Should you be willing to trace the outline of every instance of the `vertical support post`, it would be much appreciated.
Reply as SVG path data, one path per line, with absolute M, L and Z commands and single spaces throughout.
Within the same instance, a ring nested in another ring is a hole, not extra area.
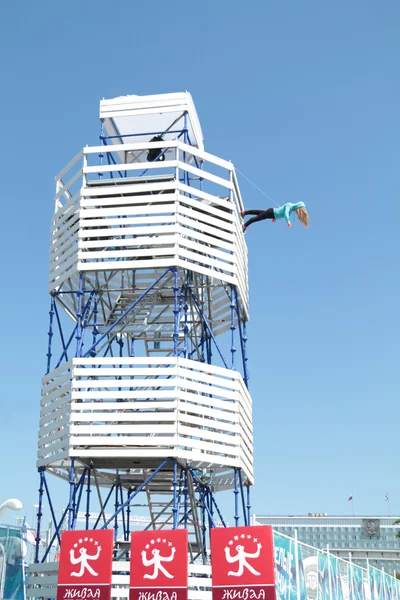
M 295 561 L 296 583 L 296 594 L 297 600 L 301 600 L 300 576 L 299 559 L 299 550 L 298 533 L 296 528 L 295 531 Z
M 184 528 L 187 529 L 188 517 L 188 473 L 186 469 L 185 472 L 185 476 L 183 492 L 184 494 Z
M 44 468 L 40 468 L 39 471 L 40 482 L 39 489 L 39 500 L 37 516 L 36 544 L 35 553 L 35 563 L 39 562 L 39 557 L 40 535 L 41 522 L 42 512 L 42 507 L 44 488 Z
M 174 280 L 173 288 L 174 294 L 174 307 L 173 311 L 174 317 L 174 324 L 173 343 L 174 345 L 173 356 L 177 358 L 178 352 L 179 325 L 179 319 L 178 296 L 178 290 L 179 292 L 178 284 L 178 270 L 175 266 L 172 270 L 173 270 Z
M 96 337 L 98 333 L 97 324 L 98 304 L 98 298 L 96 297 L 94 302 L 93 317 L 93 327 L 92 334 L 93 338 L 92 341 L 92 345 L 93 347 L 96 343 Z M 94 355 L 96 354 L 95 352 Z
M 332 598 L 332 581 L 331 564 L 330 559 L 329 544 L 327 544 L 327 552 L 328 572 L 329 592 L 329 596 L 330 600 L 336 600 Z
M 235 286 L 231 284 L 231 296 L 230 300 L 231 316 L 231 323 L 230 327 L 231 333 L 231 356 L 232 354 L 231 369 L 234 370 L 235 368 L 235 355 L 236 351 L 235 344 L 235 328 L 236 330 L 235 323 Z
M 135 340 L 136 339 L 132 338 L 130 346 L 130 357 L 135 357 Z
M 185 286 L 184 297 L 184 304 L 183 309 L 184 307 L 184 357 L 187 358 L 188 356 L 188 305 L 187 296 L 188 298 L 188 293 L 187 286 Z
M 247 520 L 249 526 L 251 523 L 251 502 L 250 489 L 250 485 L 251 484 L 247 483 L 247 501 L 246 505 L 247 511 Z
M 83 276 L 80 272 L 79 279 L 79 289 L 77 293 L 77 315 L 76 342 L 76 349 L 75 356 L 80 358 L 81 352 L 82 326 L 82 307 L 83 285 Z
M 238 468 L 234 468 L 234 508 L 235 510 L 234 515 L 235 527 L 239 526 L 239 511 L 238 513 L 239 499 L 238 497 L 239 493 L 239 477 Z
M 239 478 L 240 492 L 242 504 L 243 516 L 244 521 L 244 525 L 248 527 L 249 523 L 247 520 L 247 513 L 245 503 L 244 491 L 243 486 L 242 476 L 241 469 L 238 469 Z
M 87 479 L 86 500 L 86 515 L 85 513 L 86 520 L 85 522 L 86 528 L 87 531 L 89 529 L 90 507 L 90 495 L 91 491 L 90 487 L 91 481 L 91 465 L 89 465 L 89 467 L 87 471 Z
M 53 295 L 51 297 L 51 304 L 49 314 L 50 317 L 49 322 L 48 341 L 47 364 L 47 368 L 46 373 L 47 375 L 50 371 L 51 367 L 52 347 L 53 327 L 54 311 L 55 299 Z
M 119 488 L 120 483 L 118 479 L 117 480 L 115 487 L 115 502 L 114 506 L 115 510 L 114 527 L 114 541 L 118 540 L 117 539 L 118 531 L 118 514 L 117 514 L 119 506 L 118 496 Z
M 178 523 L 178 516 L 177 511 L 178 513 L 177 500 L 177 487 L 178 483 L 177 478 L 177 462 L 178 461 L 174 460 L 173 465 L 173 510 L 172 508 L 173 516 L 173 529 L 177 529 Z
M 72 529 L 72 525 L 74 516 L 74 503 L 75 491 L 74 480 L 75 476 L 74 463 L 74 459 L 71 459 L 70 473 L 69 482 L 70 489 L 69 490 L 68 515 L 68 530 Z
M 127 516 L 126 531 L 126 536 L 125 541 L 129 541 L 130 527 L 130 518 L 131 508 L 130 503 L 128 503 L 126 512 Z M 131 493 L 131 489 L 130 487 L 127 491 L 127 497 L 128 499 Z
M 104 127 L 103 120 L 101 120 L 101 126 L 99 140 L 100 138 L 100 145 L 104 145 L 105 144 L 104 135 Z M 102 167 L 104 154 L 101 151 L 98 156 L 99 156 L 99 165 Z M 103 173 L 101 172 L 98 173 L 98 178 L 101 179 L 103 178 Z
M 246 322 L 243 322 L 243 349 L 244 357 L 243 355 L 244 371 L 244 379 L 246 386 L 247 388 L 248 386 L 249 376 L 247 364 L 248 360 L 247 351 L 247 329 Z
M 205 555 L 206 551 L 206 528 L 205 517 L 206 513 L 207 493 L 207 489 L 206 492 L 203 496 L 202 504 L 201 504 L 202 526 L 202 538 L 203 552 Z M 209 515 L 209 520 L 211 520 L 211 518 Z M 208 512 L 209 514 L 209 510 L 208 508 Z

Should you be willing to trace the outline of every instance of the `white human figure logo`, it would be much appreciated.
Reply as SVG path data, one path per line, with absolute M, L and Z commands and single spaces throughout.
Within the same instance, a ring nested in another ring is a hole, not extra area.
M 144 579 L 156 579 L 160 570 L 167 578 L 171 579 L 175 578 L 162 566 L 161 562 L 171 562 L 174 557 L 176 549 L 172 547 L 170 556 L 165 557 L 160 555 L 160 549 L 154 548 L 151 552 L 153 558 L 147 560 L 147 551 L 143 550 L 141 554 L 142 556 L 142 561 L 144 566 L 150 566 L 154 565 L 154 569 L 153 574 L 144 574 Z
M 71 576 L 78 577 L 82 577 L 86 569 L 94 576 L 98 576 L 98 573 L 95 572 L 93 568 L 89 565 L 88 561 L 93 559 L 93 561 L 98 559 L 102 548 L 98 545 L 96 555 L 88 555 L 86 548 L 83 547 L 79 549 L 80 556 L 75 557 L 75 550 L 73 549 L 70 550 L 70 560 L 71 564 L 80 564 L 80 568 L 79 572 L 71 572 Z
M 248 558 L 259 558 L 262 545 L 258 543 L 256 552 L 251 554 L 245 551 L 244 545 L 236 545 L 237 554 L 234 556 L 231 555 L 229 546 L 225 548 L 225 558 L 228 563 L 233 563 L 237 562 L 239 563 L 237 572 L 229 571 L 227 575 L 240 577 L 244 572 L 244 568 L 247 568 L 254 575 L 258 576 L 261 574 L 253 568 L 247 561 Z

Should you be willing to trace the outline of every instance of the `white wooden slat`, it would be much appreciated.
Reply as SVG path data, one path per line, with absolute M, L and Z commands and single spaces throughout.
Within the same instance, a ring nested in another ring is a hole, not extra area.
M 84 209 L 81 210 L 81 219 L 100 218 L 108 219 L 108 217 L 113 217 L 117 216 L 124 217 L 132 216 L 175 212 L 175 198 L 167 203 L 159 203 L 154 201 L 143 206 L 132 205 L 116 206 L 109 208 L 100 207 Z M 124 219 L 120 219 L 120 222 L 124 223 Z
M 67 193 L 71 193 L 69 189 L 78 179 L 82 177 L 82 169 L 80 169 L 66 182 L 63 184 L 59 191 L 55 194 L 54 199 L 56 201 L 67 192 Z M 73 196 L 73 194 L 70 195 Z
M 151 233 L 150 228 L 153 225 L 157 225 L 162 224 L 167 225 L 171 225 L 176 222 L 175 213 L 170 216 L 171 223 L 165 222 L 169 220 L 164 216 L 133 217 L 129 217 L 122 219 L 118 218 L 98 219 L 86 219 L 82 216 L 81 223 L 81 228 L 86 228 L 88 229 L 97 227 L 114 226 L 113 229 L 109 229 L 108 232 L 111 235 L 116 235 L 123 234 L 124 225 L 134 224 L 141 225 L 146 225 L 148 229 L 147 233 Z
M 105 423 L 111 422 L 114 423 L 125 422 L 130 423 L 134 426 L 136 432 L 136 427 L 139 422 L 154 423 L 164 423 L 171 422 L 175 423 L 177 416 L 175 411 L 168 412 L 155 412 L 151 413 L 147 412 L 122 412 L 118 413 L 114 412 L 110 413 L 88 413 L 80 414 L 72 413 L 70 418 L 71 424 L 87 422 L 91 423 L 94 421 L 101 421 Z M 71 428 L 71 432 L 75 432 L 75 430 Z
M 229 411 L 224 408 L 224 410 L 219 410 L 214 407 L 211 407 L 209 405 L 203 406 L 197 403 L 180 400 L 178 406 L 180 419 L 186 420 L 190 414 L 204 416 L 214 419 L 219 423 L 239 423 L 239 416 L 237 412 Z M 236 408 L 234 403 L 232 407 Z M 212 408 L 212 412 L 209 411 Z
M 172 447 L 176 446 L 176 436 L 161 437 L 159 436 L 155 437 L 145 436 L 118 436 L 113 437 L 101 436 L 77 436 L 75 435 L 70 437 L 70 445 L 73 446 L 123 446 L 167 446 Z
M 234 244 L 227 242 L 213 236 L 205 234 L 197 230 L 189 230 L 183 226 L 179 223 L 177 227 L 177 233 L 179 234 L 181 241 L 180 243 L 187 239 L 191 239 L 196 240 L 205 244 L 210 247 L 210 248 L 213 253 L 214 248 L 220 250 L 225 250 L 233 255 L 235 249 Z
M 232 411 L 237 410 L 236 406 L 236 402 L 228 399 L 220 400 L 215 398 L 211 398 L 205 395 L 204 396 L 199 394 L 188 392 L 182 390 L 178 390 L 176 395 L 178 399 L 190 402 L 196 405 L 201 405 L 209 407 L 209 409 L 220 408 L 218 409 L 226 410 L 228 415 L 230 415 Z
M 77 256 L 79 261 L 89 261 L 93 259 L 107 259 L 128 258 L 135 259 L 133 258 L 147 257 L 153 260 L 157 257 L 175 255 L 175 244 L 171 244 L 171 246 L 166 248 L 154 246 L 148 249 L 111 250 L 97 251 L 92 251 L 88 250 L 84 251 L 78 251 Z
M 193 146 L 184 143 L 180 141 L 178 143 L 178 147 L 182 152 L 186 152 L 191 155 L 195 156 L 204 160 L 205 161 L 210 162 L 214 164 L 230 171 L 234 169 L 233 164 L 230 162 L 220 158 L 214 155 L 199 149 Z
M 177 366 L 167 366 L 161 365 L 156 368 L 152 367 L 143 368 L 135 366 L 123 366 L 119 367 L 117 363 L 115 367 L 92 368 L 92 365 L 84 366 L 80 366 L 79 363 L 74 366 L 74 377 L 111 377 L 115 378 L 116 376 L 149 378 L 152 379 L 160 376 L 175 377 L 180 373 Z M 147 383 L 147 379 L 143 379 L 144 383 Z M 131 363 L 131 365 L 135 365 L 135 363 Z
M 216 275 L 221 274 L 221 275 L 227 273 L 232 277 L 236 275 L 237 270 L 237 266 L 235 264 L 231 264 L 227 262 L 223 262 L 198 253 L 193 251 L 184 249 L 180 244 L 178 247 L 179 257 L 190 260 L 192 262 L 207 265 L 213 270 Z
M 124 247 L 131 248 L 136 246 L 138 247 L 151 245 L 152 249 L 158 246 L 170 246 L 178 242 L 177 234 L 174 235 L 168 235 L 150 236 L 137 238 L 137 236 L 133 237 L 127 237 L 124 239 L 114 239 L 111 241 L 108 239 L 92 241 L 86 241 L 80 240 L 78 246 L 79 250 L 95 248 L 106 248 L 111 245 L 115 247 Z
M 143 449 L 139 448 L 117 448 L 119 447 L 97 449 L 93 448 L 86 449 L 77 447 L 70 450 L 70 457 L 91 457 L 96 458 L 100 457 L 105 458 L 139 458 L 143 457 L 148 458 L 169 458 L 171 455 L 171 448 L 166 449 L 158 447 L 156 449 L 148 447 Z M 102 444 L 106 446 L 103 439 Z
M 136 226 L 134 227 L 116 227 L 111 230 L 110 228 L 94 229 L 80 229 L 78 238 L 103 237 L 110 238 L 110 231 L 113 237 L 121 236 L 121 235 L 138 237 L 137 238 L 138 243 L 147 243 L 141 240 L 147 240 L 148 235 L 150 240 L 155 236 L 160 236 L 174 234 L 178 232 L 176 223 L 166 224 L 160 226 L 152 225 L 141 227 Z M 137 219 L 127 219 L 131 224 L 135 224 Z M 121 220 L 118 220 L 117 225 L 121 225 Z
M 84 425 L 70 424 L 70 430 L 71 436 L 88 435 L 98 436 L 102 434 L 108 435 L 127 434 L 135 436 L 139 434 L 161 436 L 173 434 L 176 432 L 176 424 L 170 425 L 164 424 L 160 425 L 152 423 L 143 425 L 131 422 L 131 423 L 123 425 L 118 425 L 110 424 L 100 425 L 93 423 L 89 425 Z M 161 442 L 164 437 L 160 437 Z M 130 439 L 134 442 L 133 438 Z
M 233 223 L 229 221 L 218 220 L 218 219 L 205 212 L 199 212 L 201 211 L 194 208 L 189 208 L 179 203 L 179 213 L 184 215 L 196 221 L 203 222 L 207 225 L 214 226 L 210 231 L 213 235 L 218 236 L 220 231 L 226 231 L 233 234 L 235 230 Z
M 210 441 L 216 443 L 220 443 L 227 447 L 225 449 L 226 451 L 228 449 L 228 445 L 233 447 L 235 446 L 239 446 L 240 442 L 238 434 L 234 430 L 230 436 L 228 433 L 218 433 L 214 431 L 203 428 L 190 427 L 180 423 L 178 427 L 178 435 L 182 437 L 183 436 L 187 436 L 191 438 L 191 439 L 195 438 L 200 437 L 202 443 L 205 443 L 205 440 Z
M 75 402 L 71 402 L 71 422 L 73 416 L 75 419 L 75 411 L 90 411 L 88 414 L 93 416 L 91 418 L 95 419 L 100 411 L 114 411 L 114 415 L 119 411 L 123 411 L 118 414 L 125 414 L 125 411 L 133 411 L 150 410 L 156 415 L 168 414 L 178 408 L 178 401 L 176 400 L 171 401 L 155 402 L 151 400 L 144 402 L 87 402 L 83 403 Z M 80 416 L 86 415 L 86 413 L 80 412 Z
M 80 150 L 69 162 L 55 177 L 55 182 L 63 177 L 76 163 L 79 159 L 83 156 L 84 150 Z
M 179 169 L 186 171 L 202 179 L 206 179 L 216 184 L 228 189 L 233 189 L 233 184 L 229 179 L 225 179 L 221 177 L 214 175 L 210 173 L 205 170 L 201 170 L 179 160 L 178 165 Z
M 231 400 L 236 400 L 237 392 L 219 388 L 212 388 L 204 384 L 187 380 L 183 382 L 177 379 L 177 387 L 185 391 L 198 392 L 206 395 L 210 395 L 212 393 L 214 397 L 226 399 Z
M 60 450 L 66 450 L 70 444 L 69 440 L 67 439 L 66 441 L 62 440 L 57 444 L 50 444 L 46 446 L 39 446 L 38 451 L 38 457 L 41 458 L 54 454 Z
M 157 194 L 156 196 L 142 195 L 115 196 L 96 198 L 81 198 L 80 203 L 80 207 L 85 210 L 89 208 L 97 208 L 95 207 L 103 208 L 107 206 L 112 206 L 139 205 L 146 204 L 150 205 L 156 201 L 158 203 L 169 203 L 172 201 L 176 201 L 178 197 L 178 191 L 174 191 L 170 193 Z M 121 189 L 119 193 L 122 193 Z
M 209 416 L 204 418 L 187 414 L 179 411 L 179 426 L 182 425 L 187 426 L 192 425 L 198 428 L 204 427 L 210 430 L 216 430 L 224 432 L 234 433 L 239 435 L 241 432 L 241 430 L 237 420 L 232 422 L 227 421 L 217 420 L 214 416 L 214 414 L 209 412 Z
M 123 144 L 113 144 L 113 146 L 88 146 L 83 149 L 83 154 L 87 155 L 103 153 L 108 153 L 112 154 L 120 152 L 128 152 L 140 150 L 147 150 L 153 148 L 176 148 L 179 144 L 178 140 L 170 140 L 166 141 L 160 141 L 154 142 L 150 141 L 142 142 L 135 142 Z
M 123 400 L 128 399 L 141 399 L 145 398 L 149 400 L 153 406 L 153 398 L 158 400 L 164 398 L 167 400 L 171 400 L 177 395 L 171 390 L 152 390 L 146 389 L 122 391 L 82 391 L 80 390 L 72 392 L 72 400 L 87 400 L 85 399 L 101 401 L 104 399 L 121 399 L 121 405 Z M 86 407 L 86 403 L 83 403 L 82 407 Z
M 145 387 L 150 392 L 152 387 L 165 387 L 174 388 L 176 384 L 174 377 L 170 379 L 158 378 L 151 379 L 139 380 L 139 385 L 135 385 L 135 381 L 131 379 L 122 380 L 116 379 L 109 379 L 105 380 L 99 379 L 93 379 L 85 380 L 81 379 L 72 381 L 72 388 L 89 388 L 126 387 L 130 388 L 137 387 Z M 117 373 L 115 373 L 116 377 Z
M 181 435 L 179 435 L 177 441 L 177 445 L 190 448 L 197 448 L 206 452 L 208 451 L 217 454 L 239 457 L 240 452 L 239 447 L 229 445 L 222 443 L 214 442 L 216 443 L 206 442 L 202 440 L 198 440 L 188 437 L 184 437 Z
M 135 163 L 120 163 L 108 165 L 108 164 L 83 167 L 83 174 L 92 174 L 123 171 L 130 171 L 160 169 L 164 170 L 169 169 L 176 169 L 179 161 L 173 160 L 166 160 L 162 161 L 147 162 Z
M 224 210 L 223 209 L 204 202 L 193 197 L 185 196 L 179 193 L 178 197 L 179 203 L 204 213 L 208 214 L 213 217 L 222 221 L 226 221 L 235 226 L 236 218 L 235 214 L 232 212 L 234 208 L 231 204 L 229 207 L 230 211 Z
M 142 269 L 158 267 L 164 267 L 165 269 L 171 266 L 171 259 L 162 259 L 158 258 L 153 260 L 145 260 L 111 261 L 94 263 L 94 262 L 87 263 L 83 261 L 78 261 L 77 268 L 78 271 L 91 271 L 104 270 L 106 264 L 108 269 L 116 270 L 121 269 L 136 269 L 140 268 Z
M 132 194 L 136 195 L 142 192 L 154 192 L 168 190 L 176 190 L 176 182 L 172 178 L 170 181 L 138 183 L 127 184 L 121 180 L 121 185 L 115 184 L 107 186 L 103 185 L 99 186 L 82 187 L 81 193 L 84 198 L 93 196 L 100 197 L 108 197 L 112 195 L 123 194 L 125 195 Z
M 218 202 L 221 203 L 221 206 L 225 206 L 227 208 L 231 208 L 231 202 L 223 198 L 208 193 L 203 190 L 189 186 L 185 184 L 180 180 L 177 184 L 177 189 L 184 194 L 190 195 L 194 195 L 198 198 L 201 198 L 205 200 L 210 203 Z
M 198 242 L 182 237 L 176 240 L 180 247 L 195 251 L 198 255 L 197 261 L 202 263 L 203 256 L 206 255 L 206 258 L 211 258 L 215 257 L 223 262 L 219 263 L 223 269 L 225 264 L 230 265 L 236 265 L 238 261 L 234 254 L 220 251 L 215 248 L 209 248 L 203 244 L 198 243 Z
M 214 238 L 216 245 L 222 240 L 233 245 L 235 240 L 235 237 L 233 233 L 207 225 L 207 223 L 198 221 L 193 218 L 192 219 L 192 215 L 188 216 L 182 214 L 177 215 L 177 222 L 181 228 L 185 229 L 188 233 L 186 234 L 189 236 L 194 236 L 193 231 L 198 231 L 209 235 Z

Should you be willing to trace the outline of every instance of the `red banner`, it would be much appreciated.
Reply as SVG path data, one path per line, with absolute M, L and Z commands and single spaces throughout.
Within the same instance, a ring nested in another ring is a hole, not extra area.
M 213 600 L 276 600 L 275 587 L 273 537 L 271 526 L 254 526 L 252 527 L 220 528 L 211 530 L 212 596 Z
M 156 530 L 150 531 L 132 532 L 131 537 L 130 582 L 130 600 L 172 600 L 188 600 L 188 530 Z
M 110 600 L 111 594 L 112 561 L 113 555 L 113 530 L 80 530 L 78 531 L 65 531 L 62 533 L 57 594 L 57 600 L 85 599 Z

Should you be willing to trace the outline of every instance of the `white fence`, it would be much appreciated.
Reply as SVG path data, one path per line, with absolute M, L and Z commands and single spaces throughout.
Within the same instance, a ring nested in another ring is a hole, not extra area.
M 43 380 L 38 455 L 38 466 L 56 466 L 66 459 L 96 459 L 96 465 L 111 466 L 114 459 L 118 459 L 118 464 L 121 469 L 125 460 L 129 466 L 135 456 L 144 459 L 172 457 L 189 461 L 194 468 L 211 468 L 215 470 L 240 467 L 251 483 L 253 478 L 252 409 L 250 396 L 239 372 L 181 358 L 74 358 L 45 376 Z

